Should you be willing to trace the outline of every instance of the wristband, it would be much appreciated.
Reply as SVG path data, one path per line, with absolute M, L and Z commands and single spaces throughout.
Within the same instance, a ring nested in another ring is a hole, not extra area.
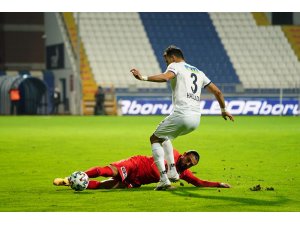
M 226 112 L 226 108 L 221 108 L 221 112 L 224 113 Z
M 147 81 L 148 79 L 148 77 L 146 76 L 141 76 L 141 80 L 143 81 Z

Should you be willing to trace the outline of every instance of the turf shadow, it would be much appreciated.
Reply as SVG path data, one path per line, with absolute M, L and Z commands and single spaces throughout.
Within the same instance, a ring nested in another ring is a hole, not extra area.
M 75 191 L 69 188 L 65 189 L 58 189 L 54 191 L 57 193 L 64 193 L 68 192 L 71 193 L 73 192 L 75 194 L 81 194 L 83 195 L 94 194 L 93 192 L 85 191 Z
M 137 192 L 137 191 L 139 192 L 144 191 L 146 192 L 153 191 L 155 187 L 144 187 L 140 188 L 131 188 L 115 189 L 98 189 L 95 191 L 108 192 L 119 192 L 123 191 L 128 192 Z
M 209 195 L 196 193 L 195 192 L 195 188 L 193 188 L 193 192 L 189 191 L 190 188 L 186 187 L 188 188 L 178 188 L 172 191 L 170 191 L 170 193 L 178 196 L 196 198 L 206 199 L 215 200 L 220 200 L 236 202 L 243 204 L 250 205 L 270 206 L 274 206 L 289 202 L 290 200 L 282 196 L 275 196 L 276 200 L 265 200 L 243 197 L 222 196 Z

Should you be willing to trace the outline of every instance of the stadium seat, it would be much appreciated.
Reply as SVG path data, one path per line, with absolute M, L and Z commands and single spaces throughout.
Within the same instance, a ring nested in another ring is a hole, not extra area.
M 295 79 L 294 74 L 300 74 L 300 66 L 296 56 L 291 47 L 280 26 L 257 26 L 254 18 L 251 13 L 209 13 L 215 27 L 227 52 L 241 82 L 246 89 L 264 88 L 268 89 L 281 88 L 291 88 L 290 83 Z M 249 79 L 249 76 L 255 78 L 255 80 Z
M 174 44 L 182 48 L 187 62 L 197 67 L 204 72 L 216 83 L 225 83 L 232 82 L 236 84 L 240 83 L 238 78 L 226 52 L 218 36 L 211 19 L 207 13 L 140 13 L 140 16 L 162 71 L 165 71 L 166 65 L 162 57 L 163 52 L 165 48 L 172 44 Z
M 133 78 L 129 72 L 131 68 L 136 67 L 144 74 L 148 75 L 162 72 L 160 68 L 142 24 L 138 13 L 81 13 L 81 31 L 82 39 L 84 43 L 91 67 L 95 77 L 96 82 L 100 85 L 106 83 L 113 83 L 117 90 L 126 88 L 131 85 L 135 85 L 138 87 L 145 87 L 157 89 L 167 89 L 167 84 L 158 84 L 150 82 L 141 82 Z

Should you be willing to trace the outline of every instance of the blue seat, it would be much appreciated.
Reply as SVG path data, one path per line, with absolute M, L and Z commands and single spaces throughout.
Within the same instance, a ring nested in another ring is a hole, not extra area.
M 186 59 L 188 63 L 192 64 L 219 82 L 229 83 L 228 82 L 240 83 L 237 75 L 221 42 L 214 26 L 208 14 L 209 13 L 199 13 L 195 12 L 185 13 L 178 12 L 170 13 L 148 13 L 140 13 L 140 16 L 161 68 L 163 72 L 166 67 L 165 63 L 162 57 L 163 50 L 171 44 L 174 44 L 180 47 L 183 51 Z

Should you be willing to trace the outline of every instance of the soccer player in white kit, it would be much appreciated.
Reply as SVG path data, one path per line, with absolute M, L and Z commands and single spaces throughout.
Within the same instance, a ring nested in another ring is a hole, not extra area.
M 224 98 L 222 93 L 217 86 L 212 83 L 203 72 L 193 66 L 186 63 L 181 49 L 172 45 L 166 49 L 163 56 L 168 66 L 165 72 L 161 74 L 149 76 L 142 76 L 140 72 L 136 69 L 131 69 L 130 71 L 136 79 L 143 81 L 158 82 L 166 82 L 170 80 L 172 91 L 172 99 L 173 109 L 172 113 L 161 122 L 153 134 L 150 138 L 153 156 L 157 167 L 160 172 L 160 181 L 155 189 L 156 190 L 161 190 L 172 189 L 171 182 L 175 182 L 179 180 L 179 175 L 176 170 L 175 161 L 174 163 L 173 147 L 171 141 L 177 137 L 191 132 L 197 128 L 200 122 L 201 113 L 200 110 L 200 97 L 202 88 L 207 88 L 215 97 L 220 105 L 222 116 L 226 121 L 228 117 L 231 121 L 235 121 L 233 117 L 230 113 L 226 111 Z M 167 161 L 168 171 L 165 169 L 164 159 Z

